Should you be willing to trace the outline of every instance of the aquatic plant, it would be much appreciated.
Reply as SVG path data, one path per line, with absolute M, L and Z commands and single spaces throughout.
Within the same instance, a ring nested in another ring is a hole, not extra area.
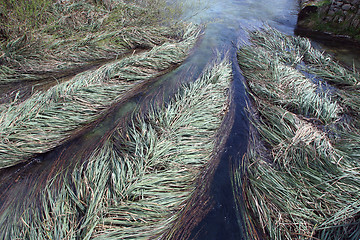
M 274 34 L 270 37 L 262 32 L 251 34 L 252 45 L 244 46 L 239 53 L 240 65 L 244 71 L 244 75 L 247 76 L 249 87 L 255 96 L 271 100 L 274 104 L 278 104 L 290 110 L 311 118 L 318 118 L 325 123 L 329 123 L 337 119 L 341 109 L 337 102 L 332 98 L 330 89 L 322 88 L 321 81 L 315 82 L 307 78 L 306 75 L 296 67 L 302 64 L 303 54 L 300 54 L 298 49 L 293 50 L 290 43 L 291 39 L 286 39 L 274 30 L 267 30 L 270 32 L 274 31 Z M 279 34 L 280 38 L 276 38 Z
M 154 47 L 151 51 L 128 57 L 121 60 L 106 64 L 98 69 L 79 74 L 70 80 L 59 84 L 44 92 L 37 92 L 23 102 L 17 103 L 16 101 L 8 105 L 6 110 L 0 114 L 0 168 L 8 167 L 27 160 L 35 153 L 42 153 L 51 149 L 67 140 L 77 130 L 95 120 L 108 108 L 113 104 L 120 101 L 133 88 L 146 80 L 154 78 L 166 70 L 181 62 L 187 55 L 197 38 L 199 31 L 198 27 L 189 24 L 188 30 L 178 42 L 170 43 L 165 43 L 158 47 Z
M 209 163 L 216 158 L 217 133 L 227 112 L 229 103 L 229 85 L 232 78 L 232 69 L 229 61 L 225 59 L 205 71 L 201 77 L 194 82 L 183 86 L 169 103 L 152 107 L 144 114 L 135 113 L 126 129 L 118 128 L 90 154 L 88 158 L 74 169 L 66 172 L 49 181 L 45 190 L 24 212 L 7 213 L 7 216 L 22 216 L 14 221 L 13 217 L 0 224 L 2 238 L 43 239 L 68 239 L 73 238 L 90 239 L 134 239 L 167 238 L 166 230 L 172 225 L 181 220 L 180 211 L 194 192 L 196 180 Z
M 256 239 L 266 236 L 272 239 L 358 239 L 360 235 L 359 227 L 359 195 L 360 191 L 359 152 L 359 133 L 354 124 L 359 120 L 357 115 L 350 112 L 356 108 L 356 99 L 346 104 L 343 100 L 345 95 L 350 99 L 358 97 L 355 84 L 360 80 L 357 73 L 343 68 L 328 56 L 313 49 L 307 40 L 302 38 L 287 36 L 273 29 L 265 29 L 250 33 L 251 45 L 242 47 L 239 53 L 239 63 L 248 81 L 247 85 L 252 101 L 248 108 L 249 116 L 251 120 L 250 139 L 247 152 L 242 163 L 234 168 L 233 175 L 234 191 L 239 213 L 245 220 L 251 238 Z M 284 83 L 279 81 L 283 75 L 288 76 L 285 87 L 293 84 L 295 89 L 284 88 Z M 326 95 L 322 93 L 323 89 L 308 88 L 322 82 L 325 86 Z M 303 98 L 304 94 L 316 96 L 315 101 L 311 98 Z M 312 111 L 306 110 L 311 105 Z M 294 100 L 298 104 L 294 108 Z M 295 84 L 301 80 L 302 84 Z
M 47 21 L 38 22 L 39 27 L 20 29 L 15 29 L 19 20 L 11 15 L 13 8 L 9 9 L 5 28 L 8 36 L 5 40 L 0 42 L 0 62 L 13 71 L 5 74 L 0 70 L 0 83 L 5 84 L 10 82 L 38 80 L 44 78 L 44 74 L 52 74 L 56 78 L 62 71 L 76 68 L 93 63 L 100 60 L 110 60 L 119 58 L 127 53 L 131 53 L 136 49 L 149 49 L 167 42 L 176 42 L 181 38 L 186 27 L 184 23 L 175 23 L 170 25 L 170 17 L 165 19 L 161 16 L 167 13 L 168 7 L 162 8 L 159 15 L 159 10 L 154 6 L 147 8 L 135 3 L 116 1 L 110 9 L 89 3 L 89 1 L 67 1 L 63 3 L 57 1 L 44 9 Z M 24 1 L 29 4 L 44 0 Z M 169 21 L 167 26 L 161 25 L 165 20 Z M 162 1 L 158 1 L 159 7 Z
M 307 72 L 314 74 L 319 77 L 328 82 L 339 85 L 355 85 L 359 82 L 360 74 L 355 70 L 349 71 L 336 61 L 329 55 L 322 52 L 318 49 L 312 47 L 310 40 L 308 38 L 288 36 L 273 28 L 268 28 L 263 31 L 255 31 L 249 33 L 252 43 L 258 47 L 262 47 L 273 54 L 283 62 L 289 65 L 296 65 L 298 69 Z

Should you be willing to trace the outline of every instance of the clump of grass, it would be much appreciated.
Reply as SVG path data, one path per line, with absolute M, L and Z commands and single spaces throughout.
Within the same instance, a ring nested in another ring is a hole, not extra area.
M 252 45 L 243 47 L 237 56 L 240 60 L 240 65 L 244 71 L 245 76 L 250 79 L 249 84 L 250 90 L 258 97 L 270 99 L 274 104 L 278 104 L 290 110 L 301 114 L 306 117 L 314 118 L 318 118 L 326 123 L 330 123 L 336 119 L 341 111 L 340 107 L 334 99 L 332 99 L 330 90 L 322 89 L 320 83 L 313 82 L 295 67 L 303 60 L 301 54 L 293 56 L 293 51 L 286 48 L 287 45 L 290 45 L 291 39 L 288 39 L 283 36 L 276 38 L 280 33 L 276 32 L 268 38 L 262 31 L 257 34 L 251 34 Z
M 258 232 L 254 229 L 258 228 L 262 234 L 272 239 L 358 239 L 360 235 L 358 227 L 359 221 L 359 155 L 359 133 L 352 122 L 358 122 L 358 116 L 349 112 L 349 105 L 356 107 L 356 101 L 348 105 L 342 101 L 341 96 L 358 96 L 355 91 L 350 91 L 359 80 L 357 73 L 343 68 L 307 45 L 307 39 L 288 37 L 272 29 L 265 30 L 253 32 L 250 40 L 253 45 L 240 49 L 239 63 L 248 81 L 248 91 L 253 101 L 253 106 L 248 108 L 251 121 L 250 139 L 247 152 L 243 159 L 242 165 L 235 168 L 233 181 L 238 207 L 253 238 L 259 238 Z M 310 94 L 318 94 L 317 101 L 322 104 L 314 104 L 312 99 L 297 101 L 299 110 L 292 107 L 294 99 L 300 99 L 313 83 L 309 85 L 299 81 L 297 77 L 304 81 L 308 75 L 297 73 L 300 65 L 303 72 L 319 73 L 316 77 L 331 84 L 333 89 L 328 92 L 330 98 L 315 91 Z M 323 118 L 323 109 L 329 109 L 329 98 L 338 111 L 330 118 Z M 294 89 L 290 91 L 277 79 L 284 75 L 292 76 L 285 81 L 285 86 L 292 85 Z M 304 112 L 310 102 L 313 110 Z M 338 73 L 343 73 L 337 78 L 332 78 Z M 292 97 L 283 93 L 285 89 Z M 350 76 L 353 78 L 345 80 L 345 76 Z M 306 115 L 312 113 L 311 119 Z M 288 54 L 293 50 L 295 55 Z M 273 68 L 280 63 L 281 67 Z
M 2 29 L 4 36 L 2 37 L 6 38 L 10 37 L 10 35 L 31 29 L 36 28 L 50 20 L 51 16 L 48 11 L 50 7 L 54 2 L 50 0 L 33 0 L 25 1 L 5 0 L 1 0 L 0 3 L 1 18 L 2 22 L 0 25 L 1 31 Z
M 8 222 L 1 225 L 1 235 L 13 238 L 40 239 L 52 238 L 111 239 L 134 239 L 167 238 L 162 235 L 175 221 L 181 221 L 182 217 L 177 215 L 187 199 L 191 196 L 195 187 L 195 181 L 206 164 L 212 160 L 215 149 L 217 132 L 227 111 L 229 102 L 228 90 L 231 78 L 232 67 L 226 59 L 207 70 L 202 76 L 194 82 L 181 88 L 178 94 L 167 104 L 151 108 L 145 115 L 135 114 L 126 130 L 117 129 L 104 143 L 99 145 L 85 162 L 71 172 L 49 182 L 41 198 L 42 206 L 37 210 L 37 203 L 22 214 L 22 221 L 14 224 Z
M 182 36 L 187 24 L 175 23 L 171 26 L 160 25 L 165 20 L 155 14 L 160 10 L 154 6 L 150 8 L 145 8 L 138 4 L 118 2 L 110 10 L 86 1 L 70 1 L 66 3 L 53 3 L 47 8 L 46 13 L 52 16 L 52 20 L 41 23 L 41 27 L 32 28 L 9 35 L 7 39 L 1 42 L 0 62 L 12 70 L 12 74 L 0 75 L 0 84 L 17 81 L 28 81 L 41 79 L 44 74 L 55 73 L 68 69 L 74 68 L 100 60 L 115 59 L 135 49 L 149 49 L 167 42 L 177 42 Z M 163 9 L 162 13 L 167 12 Z
M 199 31 L 198 27 L 189 25 L 188 31 L 184 33 L 183 38 L 175 43 L 166 43 L 147 52 L 125 58 L 105 65 L 96 70 L 92 70 L 78 75 L 66 82 L 57 85 L 44 92 L 35 93 L 30 98 L 19 104 L 15 102 L 7 106 L 7 110 L 2 112 L 0 116 L 1 135 L 0 148 L 0 167 L 4 168 L 28 160 L 33 154 L 45 152 L 60 144 L 73 135 L 75 130 L 93 121 L 112 104 L 119 101 L 128 91 L 140 83 L 155 77 L 164 71 L 179 63 L 186 57 L 188 52 L 195 42 Z
M 312 47 L 309 39 L 301 37 L 288 36 L 272 28 L 268 28 L 263 31 L 255 31 L 249 34 L 253 44 L 262 47 L 276 55 L 277 54 L 281 61 L 289 65 L 296 65 L 300 70 L 314 74 L 326 81 L 336 85 L 345 85 L 352 86 L 358 84 L 360 75 L 355 71 L 350 71 L 346 69 L 337 62 L 329 55 L 324 53 L 319 50 Z M 304 67 L 302 63 L 306 63 L 306 67 Z

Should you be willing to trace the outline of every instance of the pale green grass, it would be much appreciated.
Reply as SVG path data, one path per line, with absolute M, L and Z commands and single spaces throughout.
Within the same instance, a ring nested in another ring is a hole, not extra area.
M 317 118 L 326 123 L 330 123 L 338 118 L 341 108 L 335 100 L 331 96 L 331 92 L 327 90 L 322 90 L 319 85 L 313 82 L 295 67 L 300 63 L 301 57 L 297 58 L 292 55 L 288 55 L 290 52 L 283 50 L 281 53 L 279 48 L 271 44 L 279 44 L 284 50 L 290 39 L 280 39 L 263 38 L 264 42 L 260 42 L 259 38 L 265 33 L 259 31 L 258 35 L 253 34 L 252 45 L 244 46 L 239 53 L 238 57 L 240 61 L 240 65 L 244 72 L 245 77 L 249 80 L 248 83 L 251 90 L 256 96 L 269 99 L 275 104 L 279 104 L 289 110 L 301 114 L 305 117 L 313 118 Z M 275 32 L 275 37 L 281 33 Z
M 181 38 L 186 24 L 171 22 L 171 16 L 163 17 L 172 9 L 161 0 L 151 7 L 144 7 L 135 3 L 115 1 L 111 9 L 106 9 L 98 5 L 91 4 L 90 1 L 69 1 L 63 4 L 57 3 L 52 3 L 44 10 L 48 21 L 39 21 L 39 27 L 29 27 L 21 25 L 22 21 L 15 16 L 11 7 L 9 9 L 5 28 L 9 35 L 5 41 L 1 41 L 0 60 L 10 71 L 0 71 L 0 84 L 17 81 L 28 81 L 41 79 L 44 73 L 57 73 L 67 69 L 71 69 L 91 63 L 98 60 L 115 59 L 119 57 L 133 49 L 148 49 L 162 44 L 166 42 L 176 42 Z M 180 6 L 170 11 L 181 11 Z M 35 4 L 33 0 L 29 0 L 28 4 Z M 164 21 L 168 21 L 168 26 L 163 25 Z
M 22 215 L 22 220 L 17 226 L 7 222 L 1 226 L 11 238 L 34 239 L 134 239 L 167 238 L 162 235 L 172 224 L 183 219 L 178 213 L 195 188 L 195 181 L 206 164 L 213 159 L 216 145 L 216 136 L 228 108 L 229 101 L 228 90 L 232 76 L 231 64 L 226 59 L 205 71 L 203 75 L 193 83 L 182 87 L 177 95 L 167 104 L 152 108 L 144 115 L 135 114 L 126 131 L 119 129 L 112 134 L 104 144 L 98 146 L 86 161 L 71 172 L 58 177 L 63 184 L 58 188 L 50 181 L 41 198 L 42 204 L 41 209 L 31 208 Z
M 112 104 L 119 101 L 123 95 L 138 84 L 155 77 L 161 72 L 181 62 L 187 55 L 197 38 L 199 30 L 196 26 L 188 25 L 188 31 L 184 33 L 182 40 L 174 43 L 165 43 L 158 47 L 154 47 L 151 51 L 128 57 L 105 65 L 96 70 L 92 70 L 78 75 L 66 82 L 57 85 L 45 92 L 38 92 L 25 101 L 19 104 L 15 102 L 7 106 L 7 110 L 0 113 L 0 167 L 8 167 L 27 160 L 34 154 L 45 152 L 64 142 L 72 135 L 74 131 L 94 120 Z
M 343 68 L 329 57 L 312 48 L 308 39 L 287 36 L 273 29 L 267 29 L 250 33 L 251 44 L 239 50 L 239 63 L 248 81 L 248 91 L 252 100 L 252 106 L 247 107 L 251 121 L 248 149 L 241 165 L 234 169 L 233 181 L 235 197 L 238 203 L 238 210 L 245 220 L 251 238 L 259 239 L 255 228 L 271 239 L 358 239 L 360 235 L 359 222 L 360 173 L 359 152 L 360 135 L 356 127 L 359 121 L 356 111 L 358 94 L 356 85 L 360 79 L 358 73 Z M 332 88 L 318 88 L 318 83 L 307 79 L 305 72 L 314 74 L 321 83 Z

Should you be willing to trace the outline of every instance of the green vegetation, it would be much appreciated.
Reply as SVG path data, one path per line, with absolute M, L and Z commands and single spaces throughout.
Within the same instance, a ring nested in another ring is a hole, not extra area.
M 135 114 L 126 130 L 119 128 L 92 152 L 84 163 L 80 164 L 73 170 L 51 180 L 40 196 L 21 216 L 21 221 L 13 216 L 19 216 L 15 209 L 9 209 L 6 216 L 1 217 L 0 238 L 7 239 L 129 239 L 171 238 L 172 233 L 165 230 L 185 217 L 178 214 L 194 191 L 195 181 L 210 161 L 214 161 L 217 134 L 228 108 L 229 102 L 228 90 L 232 75 L 231 65 L 226 59 L 205 70 L 203 75 L 193 83 L 182 87 L 177 95 L 167 104 L 151 108 L 145 115 Z
M 17 8 L 21 8 L 21 4 L 14 8 L 3 2 L 2 7 L 6 13 L 2 15 L 4 19 L 1 26 L 1 31 L 4 35 L 0 45 L 0 62 L 3 63 L 1 67 L 0 83 L 6 83 L 10 81 L 25 81 L 40 79 L 47 73 L 56 73 L 100 60 L 109 60 L 121 57 L 126 53 L 131 53 L 135 49 L 148 49 L 179 38 L 179 31 L 186 28 L 183 24 L 170 24 L 175 27 L 163 26 L 164 21 L 170 21 L 172 16 L 169 11 L 176 12 L 170 7 L 164 7 L 160 12 L 156 5 L 148 5 L 152 2 L 140 1 L 145 7 L 131 3 L 118 2 L 109 10 L 99 5 L 95 5 L 85 1 L 66 1 L 66 3 L 59 2 L 50 4 L 46 4 L 46 8 L 35 8 L 36 14 L 26 8 L 24 13 L 18 13 Z M 47 16 L 40 19 L 33 18 L 36 24 L 29 24 L 21 18 L 29 19 L 28 14 Z M 32 5 L 41 0 L 21 1 L 26 5 Z M 158 1 L 151 3 L 164 6 L 159 3 L 166 1 Z M 45 6 L 45 0 L 42 1 Z
M 251 122 L 250 139 L 247 153 L 244 157 L 242 165 L 234 169 L 234 190 L 238 204 L 238 210 L 245 220 L 251 238 L 256 239 L 263 235 L 273 239 L 359 239 L 360 235 L 359 224 L 360 170 L 359 126 L 358 101 L 360 94 L 357 86 L 360 79 L 359 73 L 343 68 L 329 57 L 311 47 L 310 41 L 303 38 L 287 36 L 273 29 L 268 28 L 250 33 L 251 44 L 240 49 L 238 55 L 239 63 L 248 81 L 248 90 L 253 103 L 248 109 Z
M 0 118 L 0 168 L 9 167 L 28 160 L 35 154 L 46 152 L 67 140 L 82 127 L 87 125 L 96 119 L 113 104 L 123 99 L 124 95 L 136 87 L 141 87 L 140 83 L 153 79 L 183 61 L 196 40 L 200 29 L 190 24 L 181 23 L 171 27 L 162 26 L 156 23 L 155 8 L 150 7 L 146 9 L 138 5 L 119 3 L 110 10 L 82 1 L 66 4 L 55 3 L 49 7 L 57 19 L 39 28 L 32 26 L 32 31 L 24 33 L 22 37 L 14 39 L 10 38 L 2 44 L 4 53 L 1 58 L 5 64 L 0 67 L 0 86 L 9 82 L 37 80 L 46 73 L 54 77 L 53 81 L 57 81 L 55 73 L 86 64 L 93 61 L 105 58 L 112 61 L 103 65 L 97 69 L 80 73 L 71 78 L 48 89 L 36 92 L 26 99 L 19 99 L 17 95 L 8 103 L 0 104 L 1 113 Z M 137 54 L 123 55 L 130 50 L 139 48 L 147 49 Z
M 49 11 L 53 2 L 52 0 L 31 0 L 27 1 L 5 0 L 0 0 L 1 21 L 2 20 L 1 26 L 1 30 L 3 34 L 2 38 L 8 38 L 13 34 L 31 30 L 31 29 L 38 28 L 42 25 L 52 21 L 53 20 Z
M 120 101 L 124 95 L 141 82 L 156 77 L 163 71 L 178 63 L 185 58 L 188 51 L 195 42 L 198 31 L 196 27 L 189 26 L 189 32 L 185 33 L 183 40 L 176 43 L 166 43 L 147 52 L 125 58 L 121 60 L 106 64 L 98 69 L 79 74 L 70 80 L 55 86 L 44 92 L 37 92 L 23 102 L 8 104 L 6 109 L 0 115 L 1 136 L 0 147 L 0 167 L 8 167 L 27 160 L 34 154 L 48 151 L 68 139 L 76 129 L 93 121 L 103 112 L 114 103 Z
M 356 40 L 356 41 L 360 41 L 360 31 L 359 27 L 356 27 L 352 25 L 353 18 L 347 16 L 352 14 L 356 14 L 356 12 L 350 11 L 346 15 L 341 11 L 336 12 L 333 17 L 332 15 L 333 20 L 324 20 L 328 17 L 327 12 L 324 12 L 323 9 L 327 9 L 327 7 L 332 3 L 325 1 L 316 5 L 319 9 L 317 12 L 309 14 L 307 17 L 299 22 L 298 23 L 299 26 L 312 30 L 329 33 L 336 35 L 345 35 L 350 37 Z M 359 18 L 357 15 L 355 18 Z
M 50 84 L 23 97 L 19 91 L 0 104 L 0 168 L 6 168 L 21 163 L 28 163 L 23 169 L 32 164 L 32 157 L 49 151 L 81 133 L 104 116 L 117 104 L 124 102 L 162 74 L 172 69 L 183 61 L 197 40 L 200 30 L 199 26 L 169 20 L 183 11 L 176 5 L 170 6 L 164 0 L 118 1 L 25 1 L 17 5 L 11 0 L 1 2 L 0 47 L 0 87 L 28 85 L 33 86 L 46 81 Z M 19 192 L 19 197 L 6 196 L 0 210 L 0 239 L 129 239 L 172 238 L 174 228 L 180 226 L 187 203 L 194 198 L 197 180 L 204 177 L 202 173 L 213 172 L 217 156 L 220 127 L 229 107 L 229 89 L 232 68 L 230 62 L 226 59 L 208 68 L 200 78 L 193 83 L 183 86 L 170 102 L 133 114 L 129 122 L 123 121 L 116 128 L 107 130 L 101 141 L 78 159 L 64 159 L 62 154 L 47 171 L 51 172 L 33 184 L 28 180 L 8 178 L 9 186 L 4 192 Z M 19 186 L 30 188 L 23 192 L 17 191 Z M 70 167 L 65 163 L 72 160 Z

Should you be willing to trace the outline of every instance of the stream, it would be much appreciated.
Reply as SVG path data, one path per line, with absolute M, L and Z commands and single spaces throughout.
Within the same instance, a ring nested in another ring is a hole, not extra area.
M 30 162 L 0 171 L 0 214 L 5 213 L 11 208 L 16 209 L 25 205 L 38 190 L 45 186 L 46 181 L 68 168 L 92 151 L 95 145 L 105 139 L 107 135 L 134 111 L 139 111 L 147 106 L 171 97 L 177 90 L 181 83 L 195 80 L 205 68 L 215 60 L 218 52 L 224 55 L 228 55 L 233 67 L 234 113 L 234 123 L 227 141 L 218 167 L 211 183 L 211 192 L 213 203 L 213 207 L 200 223 L 192 232 L 191 239 L 245 239 L 244 234 L 245 230 L 240 227 L 236 216 L 230 177 L 230 167 L 236 162 L 241 160 L 247 148 L 248 132 L 248 122 L 245 110 L 247 98 L 243 83 L 245 80 L 242 75 L 236 59 L 236 49 L 247 41 L 247 30 L 255 29 L 267 24 L 289 35 L 294 35 L 298 10 L 298 0 L 207 0 L 203 1 L 195 0 L 179 1 L 189 8 L 184 17 L 185 21 L 190 21 L 198 24 L 207 23 L 202 36 L 195 48 L 183 64 L 174 70 L 143 86 L 141 90 L 120 104 L 113 106 L 112 110 L 84 133 L 47 153 L 39 155 Z M 351 51 L 341 51 L 336 47 L 336 57 L 359 61 Z

